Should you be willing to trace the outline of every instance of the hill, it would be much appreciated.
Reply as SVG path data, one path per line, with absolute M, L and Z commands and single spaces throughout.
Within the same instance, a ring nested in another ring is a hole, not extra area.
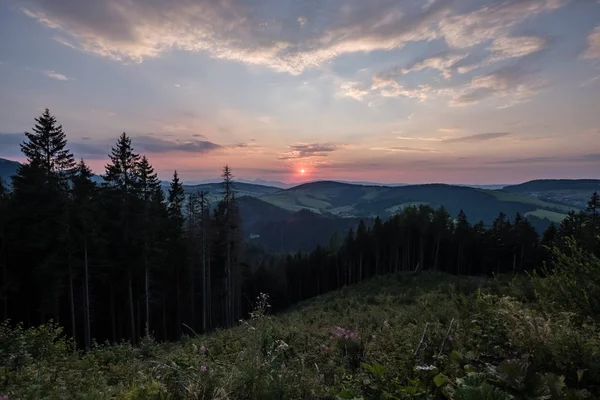
M 95 346 L 87 353 L 75 352 L 56 328 L 48 325 L 27 331 L 0 326 L 0 343 L 3 378 L 0 393 L 12 398 L 237 399 L 498 399 L 575 399 L 598 398 L 600 378 L 596 354 L 600 351 L 597 322 L 578 323 L 578 319 L 549 308 L 544 312 L 537 303 L 525 296 L 531 284 L 524 276 L 511 282 L 502 277 L 492 280 L 470 277 L 455 277 L 439 273 L 385 275 L 384 276 L 300 303 L 281 315 L 269 316 L 269 296 L 263 294 L 256 300 L 252 315 L 236 327 L 185 339 L 175 343 L 159 344 L 147 336 L 137 349 L 127 343 Z
M 282 208 L 292 211 L 307 209 L 316 213 L 326 213 L 342 217 L 372 217 L 379 216 L 383 218 L 392 215 L 407 206 L 419 204 L 428 204 L 433 207 L 445 207 L 451 215 L 456 216 L 462 208 L 470 219 L 475 221 L 482 220 L 489 225 L 500 212 L 513 216 L 517 212 L 534 216 L 541 215 L 540 211 L 552 212 L 554 220 L 565 214 L 574 207 L 556 202 L 542 200 L 536 197 L 497 190 L 490 190 L 470 187 L 441 184 L 410 185 L 396 187 L 356 185 L 329 181 L 322 181 L 301 185 L 260 197 L 265 201 Z
M 536 198 L 548 202 L 561 203 L 570 206 L 582 209 L 586 206 L 591 193 L 595 191 L 600 191 L 600 180 L 592 179 L 566 180 L 567 179 L 549 179 L 545 180 L 534 180 L 517 185 L 507 186 L 502 189 L 503 192 L 514 193 Z
M 6 183 L 11 183 L 11 177 L 16 174 L 18 168 L 20 164 L 18 162 L 1 158 L 0 159 L 0 178 Z

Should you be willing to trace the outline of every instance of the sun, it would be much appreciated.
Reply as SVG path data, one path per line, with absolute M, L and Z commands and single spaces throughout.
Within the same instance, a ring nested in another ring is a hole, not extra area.
M 300 172 L 302 174 L 304 174 L 306 172 L 305 169 L 301 169 Z

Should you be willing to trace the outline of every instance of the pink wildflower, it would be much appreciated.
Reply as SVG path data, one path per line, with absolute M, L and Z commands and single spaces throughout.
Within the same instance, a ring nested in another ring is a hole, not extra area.
M 205 346 L 203 344 L 200 348 L 200 352 L 204 354 L 206 350 Z
M 376 339 L 376 335 L 372 335 L 372 339 L 375 340 Z
M 201 372 L 205 372 L 207 371 L 207 367 L 204 365 L 202 365 L 200 369 L 201 369 Z
M 329 349 L 329 347 L 327 345 L 323 345 L 321 346 L 324 351 L 330 350 Z

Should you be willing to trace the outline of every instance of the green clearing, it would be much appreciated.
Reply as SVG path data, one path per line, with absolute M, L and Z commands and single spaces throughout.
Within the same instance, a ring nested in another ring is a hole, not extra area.
M 547 219 L 555 223 L 559 224 L 568 216 L 565 214 L 559 213 L 551 211 L 539 209 L 535 210 L 536 211 L 526 213 L 525 216 L 531 215 L 537 217 L 541 219 Z
M 422 204 L 426 205 L 430 203 L 424 202 L 406 202 L 408 203 L 404 203 L 387 208 L 385 211 L 391 214 L 402 212 L 402 210 L 408 207 L 414 206 L 418 206 Z
M 489 190 L 479 189 L 484 192 L 491 194 L 501 201 L 514 202 L 535 205 L 541 207 L 545 209 L 549 209 L 567 213 L 572 210 L 575 210 L 575 208 L 559 204 L 552 203 L 540 200 L 534 197 L 521 195 L 502 191 L 498 190 Z
M 75 351 L 66 339 L 57 339 L 57 331 L 48 326 L 28 331 L 0 328 L 0 392 L 19 399 L 313 399 L 525 399 L 594 398 L 595 393 L 582 389 L 600 384 L 600 326 L 592 320 L 552 307 L 541 307 L 533 297 L 533 283 L 526 277 L 489 279 L 453 276 L 439 273 L 386 275 L 309 300 L 278 316 L 268 316 L 267 296 L 258 299 L 252 317 L 233 328 L 168 344 L 158 344 L 147 337 L 137 349 L 128 344 L 97 345 L 86 354 Z

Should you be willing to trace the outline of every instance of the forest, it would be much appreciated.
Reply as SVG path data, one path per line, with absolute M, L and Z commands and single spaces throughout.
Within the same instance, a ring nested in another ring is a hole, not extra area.
M 0 300 L 2 304 L 0 331 L 0 399 L 115 399 L 483 399 L 589 399 L 600 394 L 599 336 L 600 304 L 600 195 L 592 193 L 584 210 L 570 213 L 558 226 L 553 224 L 540 236 L 525 216 L 500 213 L 491 226 L 469 221 L 464 211 L 453 217 L 444 209 L 422 205 L 406 207 L 387 220 L 361 221 L 344 235 L 333 234 L 328 244 L 308 252 L 274 253 L 245 241 L 232 168 L 223 166 L 220 201 L 211 205 L 205 192 L 186 194 L 176 171 L 165 194 L 148 158 L 137 153 L 130 137 L 124 132 L 111 149 L 101 183 L 97 184 L 84 160 L 75 161 L 60 123 L 46 108 L 20 148 L 28 161 L 20 166 L 10 182 L 0 182 Z
M 434 209 L 425 205 L 409 207 L 386 221 L 377 218 L 368 229 L 363 221 L 343 237 L 333 235 L 328 246 L 318 247 L 311 252 L 291 254 L 271 254 L 260 248 L 244 243 L 232 169 L 226 165 L 222 171 L 222 197 L 218 204 L 209 204 L 203 192 L 186 196 L 175 170 L 168 192 L 164 192 L 149 160 L 136 152 L 131 139 L 123 132 L 110 152 L 102 184 L 93 183 L 91 171 L 83 160 L 76 161 L 68 146 L 66 133 L 46 108 L 21 147 L 27 162 L 20 167 L 10 183 L 0 183 L 0 299 L 2 303 L 2 319 L 32 327 L 51 320 L 60 324 L 82 347 L 89 348 L 93 342 L 129 340 L 134 345 L 148 332 L 161 340 L 177 340 L 181 335 L 233 326 L 252 310 L 252 300 L 260 293 L 270 293 L 273 310 L 282 310 L 300 301 L 379 275 L 398 272 L 430 270 L 460 275 L 488 275 L 531 271 L 550 260 L 550 247 L 562 244 L 565 237 L 574 237 L 591 253 L 598 254 L 597 236 L 600 232 L 600 196 L 594 191 L 585 210 L 570 213 L 560 226 L 551 225 L 540 237 L 527 219 L 518 214 L 511 218 L 501 212 L 488 230 L 481 222 L 471 223 L 462 211 L 454 218 L 442 208 Z

